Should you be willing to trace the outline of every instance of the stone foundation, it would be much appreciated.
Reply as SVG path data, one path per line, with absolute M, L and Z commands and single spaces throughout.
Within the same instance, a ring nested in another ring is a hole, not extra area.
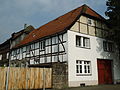
M 52 81 L 53 81 L 52 83 L 53 85 L 52 84 L 53 88 L 58 88 L 59 89 L 63 88 L 68 87 L 68 69 L 67 64 L 63 63 L 54 63 L 52 66 L 52 72 L 53 70 L 52 75 Z

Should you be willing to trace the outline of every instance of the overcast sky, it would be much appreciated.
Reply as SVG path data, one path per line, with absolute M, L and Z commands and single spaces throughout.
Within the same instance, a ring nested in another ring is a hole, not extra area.
M 46 23 L 74 9 L 84 4 L 86 4 L 94 10 L 100 14 L 105 17 L 104 13 L 106 10 L 106 0 L 0 0 L 0 43 L 4 42 L 5 40 L 9 38 L 12 33 L 15 32 L 22 30 L 24 26 L 24 24 L 32 25 L 36 28 L 37 28 Z

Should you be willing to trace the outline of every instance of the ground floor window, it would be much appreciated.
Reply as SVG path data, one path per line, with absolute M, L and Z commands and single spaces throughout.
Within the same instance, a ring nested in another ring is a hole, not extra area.
M 80 60 L 76 60 L 76 74 L 79 75 L 91 75 L 91 62 L 89 61 Z

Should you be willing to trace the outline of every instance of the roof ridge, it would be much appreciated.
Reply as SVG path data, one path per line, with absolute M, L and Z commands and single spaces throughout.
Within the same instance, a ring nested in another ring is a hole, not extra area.
M 85 7 L 91 10 L 100 17 L 100 18 L 105 20 L 105 18 L 99 14 L 91 8 L 85 4 Z M 87 10 L 87 9 L 86 8 L 86 10 Z
M 87 9 L 87 5 L 85 4 L 81 6 L 83 7 L 82 8 L 81 13 L 85 13 Z

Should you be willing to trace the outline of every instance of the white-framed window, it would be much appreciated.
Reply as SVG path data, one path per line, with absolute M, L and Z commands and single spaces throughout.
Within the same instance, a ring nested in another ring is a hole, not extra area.
M 26 46 L 22 48 L 24 49 L 22 49 L 24 53 L 26 51 L 26 47 Z
M 9 52 L 7 52 L 7 59 L 9 59 Z
M 76 36 L 76 46 L 79 47 L 90 48 L 90 38 L 80 36 Z
M 46 46 L 51 45 L 51 39 L 46 39 L 45 42 Z
M 13 52 L 13 56 L 16 56 L 17 54 L 17 50 L 14 50 Z
M 39 47 L 39 42 L 37 42 L 33 45 L 35 45 L 35 49 L 38 49 Z
M 36 44 L 31 44 L 30 46 L 31 50 L 34 50 L 36 48 L 35 45 Z
M 103 41 L 103 47 L 104 51 L 113 52 L 114 50 L 114 46 L 113 42 Z
M 45 48 L 45 41 L 41 41 L 40 44 L 40 50 L 44 50 Z
M 58 42 L 58 38 L 59 37 L 55 36 L 53 37 L 52 38 L 52 44 L 57 44 Z
M 0 60 L 2 60 L 2 53 L 0 56 Z
M 89 61 L 80 60 L 76 60 L 76 74 L 79 75 L 91 75 L 91 62 Z

